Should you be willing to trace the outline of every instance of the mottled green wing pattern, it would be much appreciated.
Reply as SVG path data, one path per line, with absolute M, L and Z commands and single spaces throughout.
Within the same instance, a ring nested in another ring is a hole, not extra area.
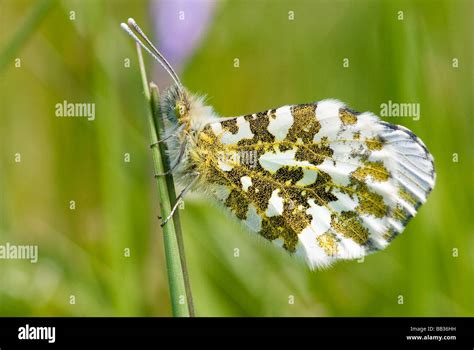
M 201 160 L 200 172 L 213 193 L 240 220 L 251 230 L 291 252 L 303 255 L 311 267 L 326 266 L 339 259 L 354 259 L 384 248 L 402 231 L 434 186 L 435 175 L 432 157 L 422 142 L 408 129 L 383 122 L 372 113 L 354 113 L 337 100 L 325 100 L 312 104 L 286 106 L 250 115 L 226 119 L 206 125 L 198 135 L 195 157 Z

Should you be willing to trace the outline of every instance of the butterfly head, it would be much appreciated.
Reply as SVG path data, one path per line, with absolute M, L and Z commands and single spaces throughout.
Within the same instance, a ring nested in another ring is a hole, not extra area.
M 169 120 L 178 120 L 183 118 L 189 113 L 189 106 L 187 94 L 178 76 L 173 68 L 163 55 L 153 44 L 142 30 L 131 17 L 126 23 L 122 23 L 121 27 L 134 39 L 136 43 L 148 53 L 159 63 L 160 63 L 165 70 L 171 77 L 175 84 L 172 88 L 169 89 L 168 97 L 168 101 L 171 105 L 174 112 L 173 115 L 169 115 Z
M 191 113 L 191 100 L 190 95 L 184 88 L 174 85 L 167 90 L 164 97 L 163 101 L 164 101 L 162 108 L 167 120 L 174 124 L 185 124 L 189 121 L 189 117 Z
M 162 111 L 167 120 L 174 125 L 185 125 L 185 129 L 190 130 L 199 130 L 207 123 L 213 120 L 217 117 L 212 107 L 205 104 L 205 99 L 201 96 L 188 92 L 185 88 L 174 85 L 167 90 L 163 99 Z

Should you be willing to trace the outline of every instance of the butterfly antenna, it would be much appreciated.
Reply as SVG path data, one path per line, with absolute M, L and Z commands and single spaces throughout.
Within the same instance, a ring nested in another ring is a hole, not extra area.
M 132 18 L 128 18 L 127 24 L 121 22 L 121 27 L 144 49 L 156 60 L 158 61 L 171 77 L 174 81 L 178 87 L 181 93 L 183 90 L 183 86 L 178 76 L 172 67 L 166 59 L 152 43 Z

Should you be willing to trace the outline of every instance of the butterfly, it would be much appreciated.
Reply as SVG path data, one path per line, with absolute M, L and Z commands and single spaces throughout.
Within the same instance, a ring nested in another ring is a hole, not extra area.
M 122 23 L 122 28 L 164 67 L 175 82 L 165 93 L 162 110 L 169 130 L 161 141 L 166 142 L 171 160 L 170 171 L 184 189 L 177 198 L 182 199 L 189 189 L 211 194 L 251 231 L 281 247 L 290 253 L 304 257 L 310 268 L 326 267 L 338 260 L 357 259 L 387 247 L 393 239 L 401 233 L 427 198 L 435 183 L 434 159 L 422 141 L 407 128 L 382 121 L 370 112 L 358 113 L 337 100 L 330 99 L 312 103 L 289 105 L 243 116 L 222 118 L 197 95 L 188 92 L 169 63 L 150 41 L 133 19 L 129 19 L 127 24 Z M 167 219 L 174 215 L 175 207 Z

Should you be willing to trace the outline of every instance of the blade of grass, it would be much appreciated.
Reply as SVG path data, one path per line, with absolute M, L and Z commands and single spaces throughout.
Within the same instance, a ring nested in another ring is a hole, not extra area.
M 191 318 L 195 316 L 194 305 L 192 295 L 190 282 L 184 248 L 184 243 L 180 219 L 179 210 L 174 213 L 173 219 L 181 264 L 186 292 L 187 302 Z M 155 130 L 157 130 L 157 135 L 164 135 L 165 126 L 161 115 L 159 100 L 159 92 L 158 88 L 154 83 L 150 83 L 150 89 L 152 97 L 153 98 L 155 92 L 156 94 L 154 98 L 157 104 L 152 105 L 152 107 L 155 125 Z M 176 195 L 174 183 L 172 174 L 167 174 L 165 178 L 171 203 L 176 203 Z M 165 172 L 169 170 L 169 163 L 167 155 L 166 143 L 160 143 L 159 145 L 161 157 L 165 160 L 164 165 Z
M 194 316 L 194 311 L 192 297 L 182 241 L 181 227 L 178 216 L 176 215 L 163 226 L 164 243 L 171 302 L 174 317 L 185 317 Z M 156 144 L 160 134 L 159 130 L 163 130 L 164 126 L 161 122 L 161 113 L 159 91 L 157 86 L 153 83 L 149 84 L 146 74 L 141 48 L 137 44 L 137 50 L 142 81 L 146 97 L 150 104 L 150 113 L 148 113 L 148 119 L 150 130 L 151 144 Z M 156 179 L 159 192 L 159 196 L 162 216 L 167 218 L 176 200 L 176 196 L 172 176 L 160 176 Z M 152 153 L 155 173 L 165 173 L 167 169 L 166 154 L 165 144 L 160 143 L 158 147 L 152 147 Z

